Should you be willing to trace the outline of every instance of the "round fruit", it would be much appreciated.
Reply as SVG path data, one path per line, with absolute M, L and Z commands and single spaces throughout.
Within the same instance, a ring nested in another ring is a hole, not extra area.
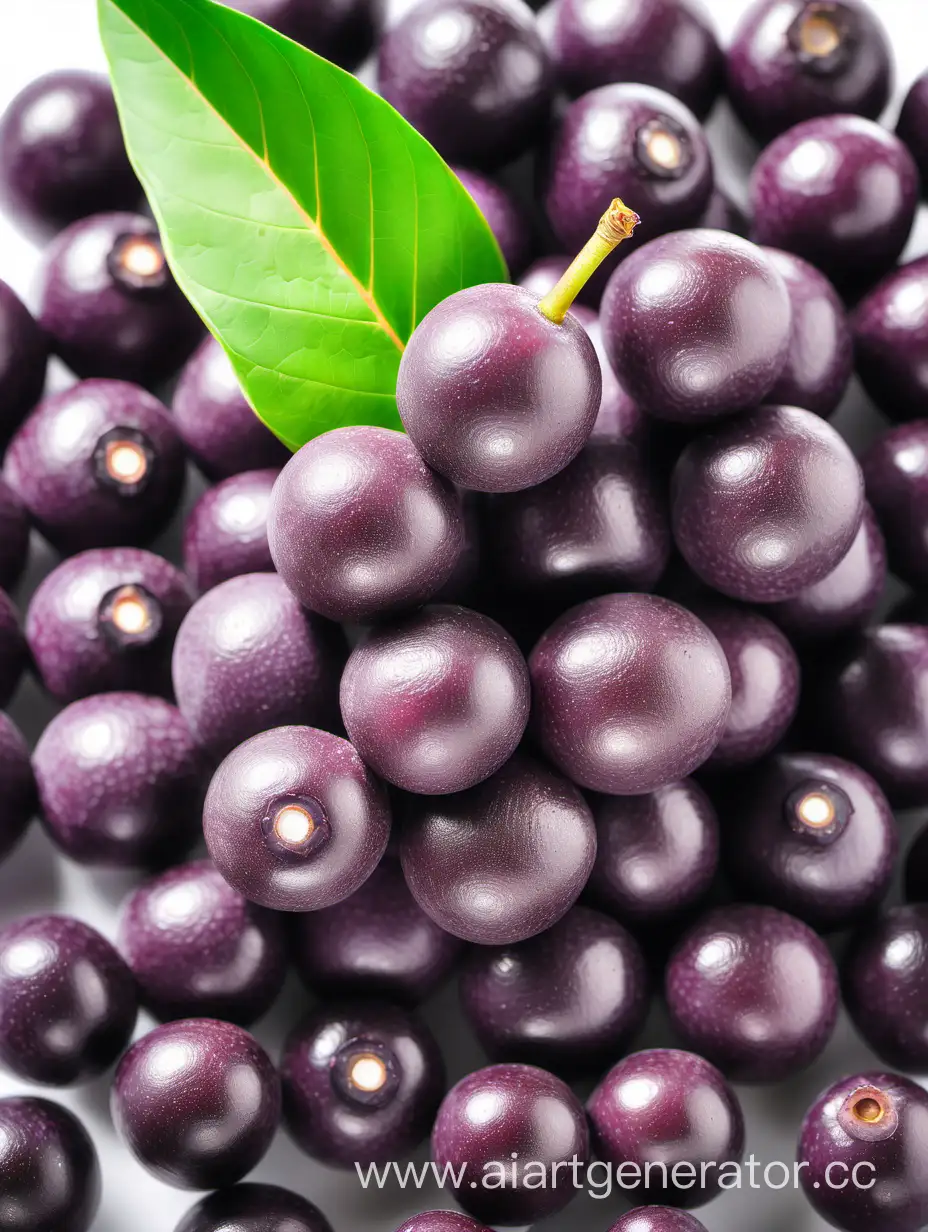
M 311 1202 L 291 1191 L 269 1184 L 245 1183 L 215 1192 L 203 1199 L 190 1209 L 173 1232 L 332 1232 L 331 1226 L 319 1210 Z
M 27 644 L 22 632 L 18 611 L 4 591 L 0 590 L 0 707 L 6 706 L 15 693 L 28 661 L 28 653 Z
M 704 1225 L 689 1213 L 670 1207 L 651 1206 L 635 1209 L 626 1214 L 611 1228 L 609 1232 L 706 1232 Z
M 37 809 L 37 795 L 28 746 L 13 721 L 0 710 L 0 797 L 3 801 L 3 809 L 0 815 L 0 861 L 6 858 L 17 845 L 26 831 Z
M 491 1232 L 483 1224 L 479 1224 L 468 1216 L 453 1211 L 439 1210 L 420 1214 L 403 1223 L 395 1232 Z
M 0 587 L 10 590 L 17 584 L 26 565 L 28 556 L 30 528 L 28 515 L 24 505 L 5 480 L 0 476 Z
M 889 562 L 894 573 L 917 590 L 928 585 L 928 419 L 921 419 L 889 429 L 872 444 L 861 461 L 867 493 L 885 536 Z
M 0 451 L 41 397 L 45 383 L 49 349 L 48 340 L 28 310 L 9 286 L 0 280 Z M 0 121 L 0 150 L 2 150 L 2 121 Z M 4 163 L 0 159 L 0 180 Z
M 231 0 L 231 6 L 254 17 L 327 59 L 351 69 L 365 59 L 374 43 L 377 21 L 377 6 L 369 0 L 289 0 Z
M 194 588 L 201 594 L 234 577 L 252 573 L 274 572 L 267 536 L 267 525 L 272 491 L 279 472 L 273 469 L 246 471 L 230 477 L 204 492 L 190 512 L 185 523 L 183 541 L 184 568 Z
M 845 960 L 843 985 L 846 1003 L 859 1032 L 882 1060 L 909 1073 L 928 1073 L 928 904 L 892 907 L 859 931 Z
M 14 1220 L 9 1226 L 17 1232 L 88 1232 L 98 1210 L 101 1192 L 99 1161 L 92 1141 L 82 1123 L 64 1107 L 47 1099 L 31 1097 L 8 1097 L 0 1100 L 0 1173 L 3 1177 L 3 1204 Z
M 915 160 L 922 178 L 923 190 L 928 183 L 928 72 L 924 72 L 913 84 L 905 98 L 896 129 L 897 136 L 907 145 Z
M 928 258 L 919 258 L 889 273 L 858 305 L 851 319 L 854 338 L 857 371 L 869 395 L 886 417 L 897 422 L 922 419 L 928 406 L 928 311 L 924 308 L 928 298 Z
M 928 825 L 919 834 L 909 851 L 905 866 L 905 892 L 908 901 L 928 902 Z
M 527 213 L 509 192 L 499 184 L 485 176 L 473 171 L 462 168 L 454 168 L 455 173 L 475 201 L 494 235 L 498 243 L 511 276 L 515 279 L 528 264 L 533 246 L 532 222 Z

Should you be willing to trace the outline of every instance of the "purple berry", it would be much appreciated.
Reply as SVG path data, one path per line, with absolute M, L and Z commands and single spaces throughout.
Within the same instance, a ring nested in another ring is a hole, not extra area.
M 731 233 L 698 229 L 662 236 L 624 261 L 610 279 L 603 298 L 601 317 L 605 350 L 623 388 L 649 414 L 663 420 L 701 423 L 753 407 L 763 400 L 781 373 L 789 351 L 791 320 L 790 300 L 785 282 L 770 259 L 757 247 Z
M 308 727 L 290 726 L 264 731 L 237 747 L 220 765 L 210 785 L 203 812 L 203 830 L 210 855 L 228 883 L 250 901 L 278 911 L 308 911 L 330 906 L 353 894 L 374 871 L 388 844 L 391 820 L 385 788 L 365 766 L 352 745 L 335 735 Z
M 898 831 L 889 805 L 875 781 L 862 769 L 838 758 L 819 754 L 791 753 L 777 756 L 733 786 L 724 806 L 729 820 L 725 836 L 725 859 L 737 889 L 753 902 L 769 903 L 820 930 L 838 929 L 853 925 L 879 905 L 889 886 L 898 849 Z
M 39 322 L 49 337 L 52 349 L 80 378 L 101 377 L 135 382 L 147 386 L 164 380 L 180 368 L 202 336 L 202 325 L 178 287 L 168 267 L 156 225 L 147 216 L 124 213 L 97 214 L 72 224 L 53 241 L 44 255 L 41 274 Z
M 837 113 L 856 113 L 876 121 L 888 102 L 893 81 L 893 55 L 884 26 L 868 4 L 856 0 L 757 0 L 742 17 L 728 52 L 727 93 L 737 116 L 756 139 L 763 144 L 801 121 Z
M 205 764 L 181 713 L 165 700 L 131 693 L 107 693 L 75 701 L 48 723 L 36 747 L 33 759 L 43 822 L 53 842 L 72 859 L 82 864 L 124 867 L 149 867 L 175 861 L 186 853 L 198 833 Z
M 885 536 L 890 567 L 899 577 L 917 589 L 928 586 L 928 419 L 920 419 L 891 428 L 872 444 L 862 460 L 862 465 L 867 494 Z
M 416 328 L 401 361 L 397 387 L 398 410 L 411 440 L 427 463 L 462 487 L 489 492 L 510 492 L 537 485 L 563 469 L 575 457 L 591 433 L 602 400 L 602 378 L 595 348 L 583 327 L 570 313 L 557 325 L 539 310 L 539 297 L 519 286 L 488 284 L 459 291 L 434 308 Z
M 924 418 L 928 404 L 928 314 L 924 307 L 928 293 L 928 258 L 919 258 L 889 273 L 858 305 L 851 319 L 854 340 L 857 371 L 870 397 L 890 420 L 901 422 Z
M 28 746 L 13 721 L 0 710 L 0 798 L 4 802 L 0 815 L 0 861 L 4 860 L 17 845 L 26 831 L 37 809 L 37 795 Z
M 0 708 L 7 705 L 15 692 L 28 662 L 28 647 L 22 631 L 18 610 L 4 591 L 0 589 Z
M 10 1215 L 9 1227 L 16 1232 L 89 1232 L 99 1206 L 101 1191 L 99 1161 L 92 1141 L 82 1123 L 69 1111 L 54 1101 L 35 1097 L 8 1097 L 0 1100 L 0 1174 L 3 1178 L 2 1197 L 4 1216 Z
M 19 498 L 4 479 L 0 476 L 0 587 L 10 590 L 18 583 L 28 559 L 30 527 L 27 511 Z
M 691 1214 L 669 1207 L 650 1206 L 638 1208 L 627 1213 L 611 1228 L 609 1232 L 706 1232 L 705 1226 Z
M 131 209 L 138 205 L 143 193 L 127 157 L 112 90 L 106 76 L 90 72 L 58 71 L 37 78 L 15 97 L 0 121 L 0 192 L 12 216 L 32 233 L 48 234 L 101 210 Z
M 293 961 L 308 987 L 324 996 L 363 995 L 414 1005 L 428 997 L 452 971 L 464 948 L 462 941 L 439 927 L 418 905 L 408 889 L 399 861 L 386 856 L 363 885 L 348 898 L 327 908 L 298 914 L 294 920 Z
M 928 1163 L 923 1147 L 928 1119 L 928 1093 L 904 1076 L 882 1072 L 870 1072 L 843 1078 L 823 1093 L 805 1116 L 797 1156 L 809 1165 L 800 1172 L 805 1195 L 818 1213 L 832 1225 L 847 1232 L 869 1232 L 877 1226 L 881 1232 L 917 1232 L 928 1220 Z
M 232 476 L 203 493 L 188 515 L 184 529 L 183 545 L 184 567 L 195 589 L 202 594 L 233 577 L 251 573 L 274 572 L 267 536 L 267 525 L 272 490 L 279 472 L 272 469 L 245 472 Z
M 143 1005 L 160 1021 L 197 1016 L 216 1017 L 247 1027 L 271 1008 L 283 985 L 288 963 L 282 921 L 278 916 L 248 901 L 232 889 L 208 859 L 173 868 L 145 882 L 130 894 L 123 907 L 118 944 L 136 979 Z
M 453 1190 L 457 1201 L 478 1220 L 506 1227 L 533 1223 L 566 1207 L 576 1194 L 568 1169 L 556 1167 L 577 1157 L 584 1166 L 589 1158 L 589 1133 L 583 1109 L 570 1088 L 552 1074 L 530 1065 L 502 1064 L 480 1069 L 461 1080 L 446 1096 L 438 1112 L 432 1136 L 432 1157 L 440 1168 L 464 1169 L 463 1184 Z M 483 1184 L 488 1175 L 505 1179 L 505 1186 L 493 1187 Z
M 691 613 L 664 598 L 638 594 L 620 594 L 594 599 L 569 610 L 544 634 L 530 655 L 535 731 L 546 755 L 578 785 L 592 790 L 624 795 L 647 793 L 685 776 L 710 757 L 724 730 L 731 700 L 730 672 L 724 654 L 712 633 Z
M 909 850 L 905 866 L 905 892 L 908 900 L 928 903 L 928 826 L 924 826 Z
M 377 6 L 369 0 L 301 0 L 231 0 L 231 6 L 254 17 L 324 57 L 350 69 L 365 59 L 374 42 L 377 18 Z
M 891 907 L 861 929 L 845 959 L 843 984 L 845 1001 L 858 1030 L 883 1062 L 910 1073 L 928 1073 L 928 904 Z
M 133 974 L 111 944 L 92 927 L 65 915 L 37 915 L 16 921 L 0 931 L 0 1064 L 22 1080 L 61 1087 L 88 1081 L 108 1069 L 127 1046 L 136 1022 L 138 1003 Z
M 111 1111 L 118 1134 L 141 1165 L 164 1183 L 184 1189 L 211 1189 L 235 1184 L 264 1158 L 279 1124 L 281 1107 L 280 1080 L 266 1052 L 248 1032 L 232 1024 L 200 1017 L 161 1025 L 135 1043 L 119 1063 L 111 1093 Z
M 86 551 L 64 561 L 42 581 L 33 596 L 26 617 L 25 629 L 35 668 L 45 688 L 58 701 L 67 703 L 98 692 L 131 691 L 170 695 L 171 683 L 171 654 L 176 633 L 193 600 L 183 574 L 163 558 L 136 548 L 105 548 Z
M 341 682 L 341 711 L 348 734 L 361 756 L 380 776 L 409 792 L 435 796 L 464 791 L 489 778 L 511 757 L 520 742 L 529 717 L 530 690 L 527 664 L 512 637 L 494 620 L 465 608 L 439 604 L 372 630 L 350 655 Z
M 454 168 L 455 173 L 476 203 L 487 222 L 497 241 L 511 276 L 515 279 L 528 264 L 533 246 L 532 223 L 526 212 L 507 189 L 484 175 L 462 168 Z
M 0 451 L 41 397 L 45 383 L 49 349 L 48 340 L 28 310 L 9 286 L 0 280 Z M 3 144 L 2 124 L 0 120 L 0 152 Z M 0 156 L 0 181 L 4 165 Z M 4 545 L 3 552 L 10 550 Z
M 376 62 L 379 91 L 449 162 L 483 167 L 503 164 L 529 148 L 543 132 L 548 116 L 554 77 L 532 13 L 525 4 L 498 0 L 426 0 L 409 11 L 383 35 Z
M 568 1076 L 601 1072 L 642 1027 L 649 1005 L 648 975 L 640 947 L 625 929 L 607 916 L 580 906 L 573 908 L 548 931 L 526 941 L 501 948 L 474 948 L 461 975 L 460 991 L 463 1010 L 485 1050 L 496 1060 L 531 1063 Z
M 894 264 L 905 246 L 913 223 L 918 196 L 918 173 L 910 154 L 898 139 L 871 121 L 857 116 L 830 115 L 801 122 L 777 138 L 763 151 L 754 168 L 750 188 L 753 239 L 758 243 L 795 253 L 814 264 L 841 289 L 853 289 L 882 277 Z
M 220 758 L 244 740 L 271 727 L 304 723 L 330 727 L 338 722 L 338 681 L 345 655 L 344 640 L 340 630 L 302 608 L 277 574 L 246 574 L 222 583 L 198 599 L 181 625 L 174 647 L 172 672 L 177 704 L 201 745 Z
M 332 1232 L 331 1226 L 315 1205 L 293 1192 L 274 1185 L 251 1183 L 244 1183 L 212 1193 L 191 1208 L 173 1232 Z
M 12 439 L 4 460 L 4 477 L 25 505 L 37 529 L 59 552 L 72 553 L 89 548 L 148 543 L 167 525 L 179 503 L 185 480 L 184 451 L 168 410 L 154 397 L 136 386 L 121 381 L 95 380 L 82 382 L 41 402 Z
M 802 921 L 769 907 L 735 906 L 713 910 L 687 933 L 670 959 L 666 974 L 666 997 L 673 1027 L 685 1044 L 721 1067 L 729 1077 L 738 1082 L 779 1082 L 808 1066 L 821 1053 L 834 1031 L 840 998 L 837 974 L 830 953 L 822 940 Z
M 585 326 L 596 351 L 602 371 L 602 397 L 598 414 L 591 433 L 591 438 L 604 437 L 611 440 L 628 439 L 641 443 L 645 427 L 643 411 L 619 382 L 608 358 L 599 319 L 594 316 L 593 320 Z M 575 314 L 580 310 L 575 304 L 572 310 Z
M 426 602 L 451 577 L 464 541 L 460 500 L 452 485 L 428 468 L 405 435 L 388 429 L 362 426 L 337 429 L 311 440 L 287 463 L 274 488 L 269 512 L 268 533 L 272 557 L 280 575 L 303 605 L 334 620 L 359 622 Z
M 542 932 L 562 917 L 578 898 L 590 874 L 596 851 L 595 829 L 590 811 L 577 788 L 538 763 L 518 754 L 491 778 L 468 791 L 448 797 L 407 797 L 401 840 L 402 865 L 409 887 L 421 908 L 445 930 L 468 941 L 489 945 L 509 945 Z
M 623 1189 L 634 1200 L 669 1202 L 675 1206 L 692 1207 L 708 1202 L 719 1192 L 719 1167 L 731 1161 L 740 1161 L 744 1142 L 744 1121 L 737 1097 L 717 1068 L 693 1053 L 669 1049 L 654 1049 L 636 1053 L 620 1061 L 607 1073 L 588 1101 L 587 1108 L 598 1156 L 617 1168 L 622 1167 Z
M 846 555 L 860 527 L 863 507 L 863 482 L 859 466 L 846 443 L 833 428 L 811 412 L 792 407 L 768 406 L 741 416 L 693 440 L 682 452 L 672 476 L 671 511 L 675 540 L 688 565 L 706 584 L 738 600 L 763 603 L 794 598 L 809 586 L 825 578 Z
M 439 1210 L 424 1213 L 414 1216 L 399 1227 L 395 1232 L 490 1232 L 484 1224 L 479 1224 L 468 1216 L 453 1211 Z
M 897 136 L 907 145 L 915 160 L 922 178 L 923 192 L 928 185 L 928 72 L 925 72 L 914 82 L 905 98 L 899 117 L 896 129 Z
M 358 1002 L 317 1008 L 292 1031 L 284 1046 L 281 1068 L 285 1123 L 296 1144 L 311 1157 L 334 1167 L 353 1169 L 356 1163 L 382 1163 L 405 1156 L 427 1136 L 445 1087 L 444 1065 L 438 1045 L 429 1029 L 412 1013 L 386 1004 Z

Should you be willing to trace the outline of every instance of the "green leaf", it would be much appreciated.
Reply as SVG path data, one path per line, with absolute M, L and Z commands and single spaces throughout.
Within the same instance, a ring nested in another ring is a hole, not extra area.
M 474 201 L 436 152 L 392 107 L 345 72 L 251 18 L 207 0 L 98 0 L 100 25 L 129 152 L 161 230 L 167 257 L 179 284 L 224 347 L 257 414 L 293 449 L 327 429 L 356 422 L 400 427 L 395 401 L 396 374 L 403 348 L 417 322 L 436 304 L 463 287 L 507 278 L 501 253 Z

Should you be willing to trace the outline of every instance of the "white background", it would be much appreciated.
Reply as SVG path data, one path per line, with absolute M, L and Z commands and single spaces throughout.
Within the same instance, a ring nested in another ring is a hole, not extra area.
M 34 76 L 60 67 L 104 68 L 104 61 L 96 33 L 93 0 L 0 0 L 0 108 Z M 114 937 L 120 901 L 133 882 L 129 876 L 81 870 L 58 857 L 36 825 L 18 851 L 0 869 L 0 922 L 28 912 L 51 909 L 75 913 Z M 118 1146 L 107 1112 L 109 1078 L 73 1092 L 44 1092 L 72 1107 L 87 1123 L 101 1153 L 105 1196 L 93 1232 L 170 1232 L 196 1197 L 158 1184 Z M 282 1133 L 254 1178 L 284 1184 L 313 1199 L 328 1216 L 336 1232 L 390 1232 L 417 1210 L 453 1205 L 436 1193 L 364 1195 L 353 1176 L 322 1168 L 300 1154 Z M 748 1123 L 748 1149 L 764 1162 L 794 1159 L 796 1135 L 805 1110 L 822 1088 L 844 1074 L 874 1066 L 843 1017 L 835 1038 L 814 1068 L 787 1086 L 741 1090 Z M 725 1195 L 699 1213 L 710 1232 L 740 1232 L 755 1227 L 765 1232 L 808 1232 L 826 1227 L 811 1211 L 800 1193 L 749 1191 Z M 897 96 L 886 119 L 894 123 L 900 99 L 912 80 L 928 66 L 928 3 L 924 0 L 870 0 L 889 28 L 898 63 Z M 741 201 L 753 151 L 723 104 L 709 125 L 722 183 Z M 446 1051 L 452 1080 L 483 1063 L 479 1050 L 459 1023 L 453 985 L 426 1012 Z M 38 254 L 0 217 L 0 275 L 31 301 Z M 606 1232 L 624 1208 L 617 1197 L 603 1203 L 580 1197 L 563 1215 L 542 1225 L 551 1232 Z M 307 1005 L 307 997 L 292 978 L 281 1003 L 257 1033 L 276 1058 L 283 1035 Z M 869 438 L 880 425 L 855 385 L 836 421 L 857 445 Z M 11 712 L 33 741 L 52 711 L 31 682 L 25 683 Z M 747 0 L 707 0 L 725 41 Z M 53 561 L 37 544 L 27 581 L 17 596 L 21 604 Z M 928 251 L 928 230 L 924 207 L 907 256 Z M 649 1045 L 670 1043 L 657 1011 L 642 1039 Z M 0 1096 L 23 1091 L 23 1085 L 0 1074 Z M 176 554 L 177 529 L 159 547 Z M 913 833 L 912 819 L 902 821 L 906 842 Z M 70 380 L 60 369 L 53 375 L 56 386 Z M 144 1017 L 139 1024 L 139 1035 L 152 1026 Z

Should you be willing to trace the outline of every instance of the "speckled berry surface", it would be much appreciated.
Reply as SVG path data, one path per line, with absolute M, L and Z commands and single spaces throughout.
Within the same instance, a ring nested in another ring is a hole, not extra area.
M 211 1193 L 189 1210 L 173 1232 L 332 1232 L 331 1226 L 319 1209 L 304 1197 L 275 1185 L 259 1183 L 245 1183 Z
M 498 243 L 512 279 L 518 278 L 529 262 L 533 246 L 533 225 L 528 213 L 508 190 L 500 184 L 486 176 L 465 168 L 454 168 L 455 173 L 478 205 Z
M 915 588 L 928 587 L 928 419 L 919 419 L 890 429 L 873 442 L 862 459 L 867 495 L 884 534 L 889 564 L 895 574 Z M 928 411 L 928 399 L 923 407 Z
M 870 397 L 890 420 L 900 422 L 923 419 L 928 404 L 928 258 L 922 257 L 901 266 L 887 275 L 857 306 L 851 318 L 857 371 Z
M 401 1225 L 395 1232 L 489 1232 L 486 1226 L 461 1213 L 447 1210 L 439 1210 L 425 1212 L 415 1216 Z
M 0 860 L 4 859 L 17 845 L 25 832 L 36 811 L 37 801 L 35 783 L 28 746 L 17 726 L 9 716 L 0 711 L 0 796 L 3 800 L 4 805 L 0 818 Z
M 14 1211 L 16 1232 L 89 1232 L 98 1210 L 101 1193 L 100 1167 L 96 1149 L 82 1122 L 63 1106 L 48 1099 L 33 1097 L 8 1097 L 0 1100 L 0 1167 L 3 1177 L 4 1209 Z
M 896 128 L 896 134 L 907 146 L 915 159 L 923 182 L 923 192 L 928 179 L 928 72 L 924 72 L 914 82 L 906 96 L 901 110 Z
M 40 398 L 45 383 L 49 349 L 48 340 L 26 307 L 12 289 L 4 282 L 0 281 L 0 447 L 5 443 Z M 2 123 L 0 125 L 0 151 L 3 145 Z
M 706 1232 L 704 1224 L 690 1213 L 670 1207 L 651 1206 L 638 1208 L 627 1212 L 608 1232 Z
M 18 610 L 5 592 L 0 589 L 0 707 L 6 706 L 16 690 L 28 662 L 28 648 L 22 629 Z
M 188 515 L 184 526 L 183 549 L 184 568 L 194 588 L 202 594 L 230 578 L 246 574 L 275 571 L 266 534 L 271 494 L 278 472 L 275 468 L 243 472 L 218 483 L 203 494 Z
M 6 481 L 0 476 L 0 587 L 11 589 L 16 585 L 26 564 L 29 550 L 29 521 L 25 507 Z

